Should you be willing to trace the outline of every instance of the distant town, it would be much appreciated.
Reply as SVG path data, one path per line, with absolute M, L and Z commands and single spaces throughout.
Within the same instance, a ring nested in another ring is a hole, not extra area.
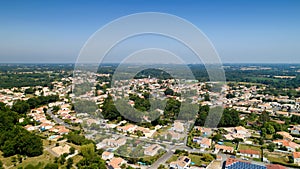
M 300 168 L 300 65 L 284 64 L 227 64 L 223 65 L 227 83 L 210 82 L 207 74 L 203 65 L 189 65 L 196 79 L 179 79 L 157 69 L 146 70 L 136 75 L 134 79 L 117 80 L 112 84 L 111 80 L 117 64 L 100 65 L 98 72 L 85 72 L 86 76 L 73 77 L 74 64 L 2 64 L 0 70 L 0 168 L 22 168 L 26 169 L 43 168 L 73 168 L 78 169 L 91 168 L 127 169 L 136 168 L 145 169 L 149 168 L 196 169 L 241 169 L 245 168 L 270 169 Z M 190 103 L 185 107 L 184 102 Z M 217 125 L 212 127 L 213 122 Z

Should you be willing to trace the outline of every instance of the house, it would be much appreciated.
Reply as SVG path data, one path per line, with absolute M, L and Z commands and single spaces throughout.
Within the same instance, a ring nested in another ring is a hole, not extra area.
M 114 156 L 115 155 L 111 152 L 105 151 L 102 153 L 102 159 L 105 160 L 109 160 L 113 158 Z
M 67 134 L 71 131 L 64 126 L 55 126 L 49 129 L 50 132 L 54 132 L 59 134 L 62 135 Z
M 36 127 L 31 125 L 26 125 L 24 128 L 28 131 L 32 131 L 36 130 Z
M 283 136 L 283 140 L 284 139 L 291 141 L 294 139 L 289 133 L 284 131 L 281 131 L 276 133 Z
M 229 146 L 221 145 L 217 144 L 216 146 L 215 144 L 215 151 L 220 152 L 218 151 L 222 151 L 224 153 L 233 153 L 234 152 L 234 148 Z
M 117 157 L 113 157 L 108 164 L 108 168 L 111 169 L 121 169 L 121 165 L 126 164 L 126 161 L 123 159 L 119 157 L 115 158 Z
M 238 153 L 242 156 L 253 158 L 260 158 L 261 152 L 257 150 L 246 149 L 244 150 L 240 150 L 240 153 Z
M 48 123 L 43 123 L 41 124 L 40 125 L 40 130 L 43 131 L 51 129 L 51 128 L 54 126 Z
M 172 130 L 179 132 L 184 132 L 184 127 L 183 123 L 179 122 L 180 121 L 175 121 L 173 125 Z
M 212 129 L 210 128 L 203 127 L 199 126 L 195 126 L 194 129 L 201 132 L 201 134 L 205 137 L 210 136 L 212 133 Z
M 160 149 L 162 149 L 162 147 L 161 146 L 157 144 L 154 144 L 150 146 L 146 148 L 145 147 L 144 154 L 146 155 L 153 156 L 157 154 Z
M 137 127 L 138 126 L 131 124 L 127 124 L 129 125 L 122 126 L 118 126 L 117 129 L 118 131 L 126 133 L 129 132 L 129 133 L 133 133 Z
M 208 138 L 202 138 L 202 140 L 200 142 L 200 147 L 205 148 L 210 148 L 211 146 L 212 140 Z
M 241 126 L 237 126 L 236 128 L 235 126 L 235 132 L 238 134 L 243 135 L 247 135 L 248 134 L 248 130 L 245 128 Z
M 292 158 L 293 156 L 294 162 L 295 164 L 300 165 L 300 152 L 293 152 Z
M 294 142 L 287 140 L 275 140 L 272 142 L 279 146 L 284 146 L 286 147 L 288 151 L 295 152 L 296 150 L 296 149 L 300 148 L 300 145 Z
M 185 156 L 182 156 L 178 158 L 177 161 L 174 161 L 170 163 L 170 168 L 179 169 L 188 169 L 191 162 L 191 159 L 189 157 Z
M 138 127 L 140 126 L 136 127 L 137 128 L 133 131 L 139 131 L 144 132 L 142 133 L 146 136 L 144 137 L 151 137 L 152 136 L 154 132 L 150 132 L 150 129 L 142 127 Z
M 300 135 L 300 126 L 293 126 L 290 130 L 291 134 Z
M 177 133 L 173 131 L 169 131 L 168 134 L 170 134 L 173 141 L 174 138 L 174 140 L 178 140 L 183 136 L 179 133 Z M 165 135 L 165 138 L 167 138 L 167 135 Z
M 289 116 L 289 112 L 280 111 L 276 111 L 276 115 L 279 116 L 281 115 L 284 116 L 288 117 Z

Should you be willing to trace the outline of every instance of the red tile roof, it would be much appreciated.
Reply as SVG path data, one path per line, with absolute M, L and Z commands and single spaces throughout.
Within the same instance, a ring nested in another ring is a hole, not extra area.
M 293 152 L 293 158 L 300 158 L 300 152 Z
M 269 164 L 265 166 L 268 168 L 266 169 L 285 169 L 287 168 L 281 165 L 275 164 Z
M 260 151 L 256 150 L 246 149 L 248 150 L 240 150 L 240 153 L 245 154 L 255 154 L 260 155 Z

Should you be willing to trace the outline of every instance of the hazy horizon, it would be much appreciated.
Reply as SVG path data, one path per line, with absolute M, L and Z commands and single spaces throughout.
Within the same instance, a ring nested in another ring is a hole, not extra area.
M 89 3 L 82 1 L 46 1 L 40 2 L 39 1 L 1 1 L 0 4 L 0 63 L 75 63 L 81 49 L 91 35 L 106 24 L 118 18 L 135 13 L 146 12 L 158 12 L 172 14 L 187 20 L 200 29 L 210 40 L 219 54 L 220 58 L 223 63 L 300 63 L 300 45 L 299 41 L 300 37 L 300 1 L 295 0 L 283 1 L 239 1 L 235 0 L 231 1 L 182 1 L 176 0 L 171 2 L 167 1 L 145 1 L 142 3 L 136 0 L 124 1 L 89 1 Z M 116 53 L 120 55 L 129 47 L 125 45 L 125 48 Z M 156 43 L 162 46 L 167 43 Z

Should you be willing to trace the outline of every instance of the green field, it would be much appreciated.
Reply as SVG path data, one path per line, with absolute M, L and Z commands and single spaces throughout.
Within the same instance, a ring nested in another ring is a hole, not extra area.
M 256 146 L 241 144 L 239 144 L 238 150 L 248 150 L 246 149 L 256 150 L 260 151 L 262 149 L 258 146 Z

